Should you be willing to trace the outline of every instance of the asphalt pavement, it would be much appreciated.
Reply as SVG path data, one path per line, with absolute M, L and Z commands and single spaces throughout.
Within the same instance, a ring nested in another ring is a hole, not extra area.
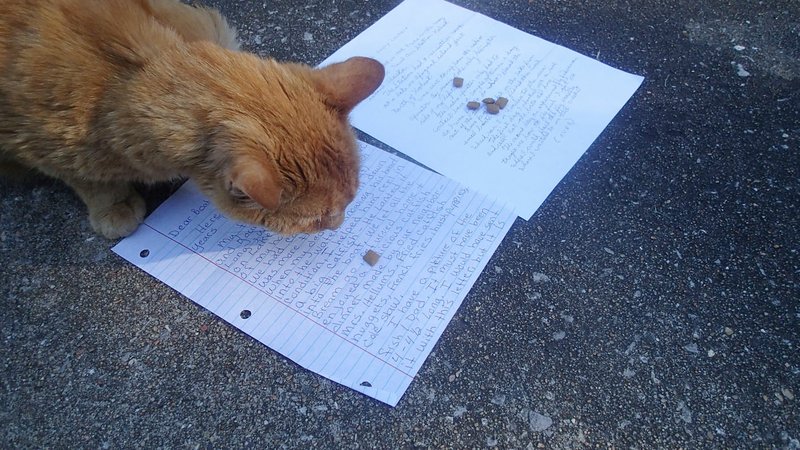
M 517 220 L 396 408 L 387 406 L 305 370 L 228 325 L 109 251 L 114 243 L 92 233 L 83 205 L 62 183 L 46 180 L 0 183 L 0 447 L 5 448 L 634 448 L 800 448 L 800 308 L 798 243 L 800 214 L 800 7 L 796 0 L 769 1 L 715 0 L 701 2 L 542 0 L 470 0 L 453 2 L 646 79 L 643 85 L 529 221 Z M 316 64 L 392 9 L 398 1 L 282 1 L 212 0 L 238 29 L 245 48 L 264 56 Z M 170 193 L 167 187 L 147 191 L 150 210 Z

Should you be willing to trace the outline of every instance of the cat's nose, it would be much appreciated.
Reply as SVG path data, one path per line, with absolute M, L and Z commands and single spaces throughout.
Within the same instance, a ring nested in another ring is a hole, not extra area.
M 326 217 L 325 224 L 325 228 L 332 230 L 336 230 L 340 227 L 344 220 L 345 216 L 342 212 L 341 214 L 331 215 Z

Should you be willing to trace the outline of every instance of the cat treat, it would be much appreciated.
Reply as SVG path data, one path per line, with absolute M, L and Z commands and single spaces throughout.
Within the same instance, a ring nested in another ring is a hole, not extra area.
M 453 86 L 459 88 L 463 86 L 464 79 L 459 77 L 455 77 L 453 80 Z
M 508 99 L 504 97 L 499 97 L 498 99 L 488 98 L 483 99 L 482 103 L 486 105 L 486 111 L 490 114 L 498 114 L 500 110 L 504 108 L 508 104 Z M 476 101 L 469 101 L 467 104 L 467 108 L 470 110 L 476 110 L 480 108 L 481 103 Z
M 366 253 L 363 257 L 364 261 L 368 263 L 370 266 L 374 266 L 378 263 L 380 256 L 378 253 L 370 249 Z

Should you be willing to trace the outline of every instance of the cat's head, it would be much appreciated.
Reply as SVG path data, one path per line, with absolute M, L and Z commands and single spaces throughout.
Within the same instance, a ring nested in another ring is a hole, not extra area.
M 233 90 L 225 87 L 229 103 L 218 107 L 222 111 L 209 138 L 210 158 L 217 173 L 201 175 L 200 185 L 222 211 L 235 219 L 265 227 L 282 234 L 310 233 L 336 228 L 343 222 L 346 208 L 355 197 L 358 186 L 359 154 L 354 135 L 348 121 L 348 113 L 360 102 L 377 89 L 384 77 L 384 68 L 379 62 L 368 58 L 352 58 L 344 62 L 317 69 L 302 65 L 262 61 L 257 73 L 247 73 L 244 69 L 229 82 L 239 86 Z

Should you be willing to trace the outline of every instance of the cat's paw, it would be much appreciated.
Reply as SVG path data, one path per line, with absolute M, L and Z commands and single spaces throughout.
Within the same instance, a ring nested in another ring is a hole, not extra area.
M 90 212 L 90 222 L 93 229 L 98 233 L 109 239 L 115 239 L 127 236 L 137 229 L 142 222 L 146 212 L 146 206 L 142 197 L 136 193 L 132 193 L 123 200 L 110 206 L 96 209 Z

